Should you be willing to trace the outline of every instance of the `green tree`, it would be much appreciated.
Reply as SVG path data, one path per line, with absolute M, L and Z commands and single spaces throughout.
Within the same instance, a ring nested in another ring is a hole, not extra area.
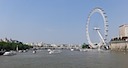
M 8 51 L 12 50 L 16 50 L 17 46 L 19 46 L 17 47 L 21 50 L 23 50 L 31 48 L 29 45 L 24 44 L 21 42 L 0 42 L 0 50 L 4 50 Z
M 88 44 L 84 43 L 82 45 L 83 50 L 84 48 L 88 48 L 89 49 L 90 48 Z

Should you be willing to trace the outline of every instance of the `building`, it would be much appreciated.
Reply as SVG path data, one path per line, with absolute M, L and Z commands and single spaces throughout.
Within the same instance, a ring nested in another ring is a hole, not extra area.
M 123 25 L 119 26 L 119 37 L 128 37 L 128 24 Z
M 119 37 L 112 38 L 110 42 L 110 46 L 111 50 L 118 51 L 128 51 L 128 24 L 123 25 L 119 26 Z
M 128 51 L 128 37 L 115 37 L 117 38 L 112 38 L 110 42 L 110 46 L 111 50 L 120 51 Z

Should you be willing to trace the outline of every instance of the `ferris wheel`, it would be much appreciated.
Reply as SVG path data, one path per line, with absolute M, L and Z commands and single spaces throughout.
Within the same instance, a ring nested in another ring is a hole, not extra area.
M 106 47 L 108 49 L 107 41 L 108 37 L 107 39 L 108 35 L 108 22 L 106 14 L 102 8 L 97 7 L 93 9 L 90 13 L 87 19 L 86 28 L 86 34 L 87 40 L 89 44 L 92 48 L 100 48 L 102 46 Z M 94 31 L 95 29 L 98 34 L 100 38 L 100 43 L 99 41 L 98 45 L 96 45 L 91 41 L 90 37 L 89 28 L 91 26 L 89 26 L 91 18 L 91 17 L 94 13 L 98 13 L 102 16 L 103 20 L 103 24 L 104 24 L 103 28 L 103 32 L 101 35 L 100 28 L 96 27 L 94 27 Z

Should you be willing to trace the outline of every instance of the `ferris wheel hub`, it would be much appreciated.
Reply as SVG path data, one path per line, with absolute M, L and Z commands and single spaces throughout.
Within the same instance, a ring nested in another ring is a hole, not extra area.
M 94 30 L 100 30 L 100 28 L 96 27 L 94 27 Z

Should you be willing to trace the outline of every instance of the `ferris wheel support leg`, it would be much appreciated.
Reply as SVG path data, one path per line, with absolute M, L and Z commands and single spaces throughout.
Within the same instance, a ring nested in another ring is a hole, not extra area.
M 99 30 L 96 30 L 98 33 L 101 39 L 101 40 L 104 44 L 105 45 L 106 45 L 104 40 Z

